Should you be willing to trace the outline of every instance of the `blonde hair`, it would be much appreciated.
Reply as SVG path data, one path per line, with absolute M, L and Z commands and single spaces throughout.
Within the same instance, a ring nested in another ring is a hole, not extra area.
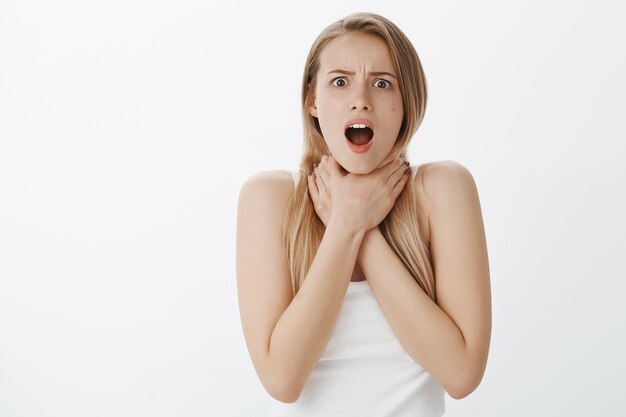
M 301 175 L 287 209 L 283 227 L 283 235 L 294 296 L 298 292 L 315 256 L 324 234 L 325 226 L 317 215 L 309 195 L 306 174 L 312 171 L 314 162 L 319 161 L 322 155 L 330 153 L 323 136 L 317 119 L 308 112 L 310 93 L 315 91 L 320 53 L 331 40 L 352 31 L 360 31 L 377 36 L 387 44 L 395 67 L 399 88 L 402 96 L 404 111 L 403 119 L 396 142 L 390 152 L 399 154 L 406 159 L 406 148 L 412 136 L 417 130 L 424 116 L 427 96 L 426 81 L 418 55 L 408 38 L 394 23 L 379 15 L 371 13 L 354 13 L 332 24 L 322 31 L 313 44 L 305 64 L 301 96 L 304 136 L 304 144 L 300 164 Z M 419 224 L 424 221 L 416 203 L 413 187 L 414 176 L 412 174 L 388 215 L 378 226 L 387 242 L 419 285 L 432 300 L 436 302 L 434 277 L 429 250 L 420 233 Z

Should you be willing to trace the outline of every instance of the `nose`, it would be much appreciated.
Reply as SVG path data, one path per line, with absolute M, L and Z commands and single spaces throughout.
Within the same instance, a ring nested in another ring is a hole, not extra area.
M 352 98 L 351 105 L 351 110 L 364 110 L 371 111 L 371 105 L 368 88 L 364 83 L 355 83 L 354 94 Z

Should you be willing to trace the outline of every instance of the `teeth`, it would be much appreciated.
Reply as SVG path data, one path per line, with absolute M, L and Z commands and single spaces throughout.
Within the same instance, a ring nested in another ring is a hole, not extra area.
M 368 127 L 364 124 L 353 124 L 348 127 L 352 128 L 363 128 Z

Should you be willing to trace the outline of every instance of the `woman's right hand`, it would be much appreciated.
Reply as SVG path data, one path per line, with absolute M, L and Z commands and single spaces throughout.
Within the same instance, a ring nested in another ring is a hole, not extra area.
M 368 174 L 343 174 L 342 169 L 333 157 L 324 155 L 318 166 L 314 169 L 315 175 L 309 178 L 309 189 L 317 214 L 326 226 L 331 220 L 339 222 L 357 232 L 366 232 L 378 226 L 392 209 L 397 198 L 409 179 L 410 168 L 403 164 L 402 159 L 389 156 L 380 167 Z M 409 175 L 403 175 L 405 170 Z

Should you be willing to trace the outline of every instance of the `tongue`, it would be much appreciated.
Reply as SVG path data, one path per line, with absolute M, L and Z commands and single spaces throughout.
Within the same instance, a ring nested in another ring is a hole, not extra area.
M 369 142 L 373 135 L 373 131 L 368 128 L 348 128 L 346 132 L 347 138 L 353 143 L 357 145 L 363 145 Z

